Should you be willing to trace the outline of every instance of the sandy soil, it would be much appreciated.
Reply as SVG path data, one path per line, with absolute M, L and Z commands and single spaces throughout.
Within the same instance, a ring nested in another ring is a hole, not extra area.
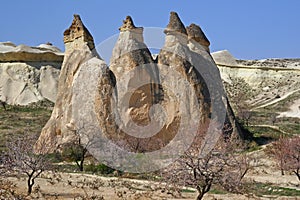
M 183 192 L 181 197 L 176 192 L 166 190 L 165 183 L 156 182 L 144 180 L 139 180 L 123 178 L 109 177 L 104 177 L 96 175 L 76 173 L 64 173 L 44 172 L 36 181 L 33 194 L 27 199 L 67 199 L 65 200 L 101 199 L 118 200 L 149 200 L 189 200 L 196 199 L 197 193 L 192 191 L 192 189 L 187 189 L 191 192 Z M 281 187 L 290 188 L 300 190 L 300 183 L 295 175 L 289 174 L 282 176 L 280 172 L 276 167 L 276 163 L 266 155 L 264 150 L 266 146 L 260 150 L 248 154 L 257 158 L 253 161 L 253 165 L 257 166 L 246 175 L 246 179 L 262 183 L 271 183 Z M 211 200 L 232 200 L 261 199 L 300 199 L 300 197 L 285 197 L 271 196 L 259 197 L 242 195 L 228 194 L 206 194 L 204 199 Z M 16 184 L 16 192 L 19 193 L 26 194 L 26 176 L 20 178 L 14 177 L 0 177 L 10 181 Z

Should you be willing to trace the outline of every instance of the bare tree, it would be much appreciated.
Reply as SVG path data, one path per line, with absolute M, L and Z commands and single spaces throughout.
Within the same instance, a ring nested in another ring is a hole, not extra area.
M 272 156 L 276 159 L 279 167 L 281 171 L 282 175 L 284 175 L 284 171 L 290 171 L 296 175 L 299 181 L 300 181 L 300 137 L 286 138 L 281 137 L 278 141 L 273 144 L 271 149 L 270 152 Z
M 30 195 L 32 191 L 33 186 L 35 183 L 35 179 L 44 171 L 50 169 L 51 165 L 46 155 L 40 154 L 35 154 L 33 150 L 33 146 L 37 139 L 37 137 L 32 135 L 25 135 L 17 138 L 7 143 L 7 154 L 5 160 L 4 165 L 7 170 L 13 170 L 27 175 L 27 179 L 28 195 Z
M 300 181 L 300 137 L 297 137 L 290 139 L 290 144 L 289 142 L 290 148 L 288 160 L 289 169 L 296 175 L 299 181 Z
M 256 161 L 253 157 L 246 154 L 245 152 L 241 153 L 235 152 L 234 150 L 230 150 L 226 161 L 226 165 L 221 176 L 221 178 L 219 184 L 227 191 L 234 193 L 242 193 L 244 192 L 246 188 L 244 188 L 243 179 L 248 172 L 256 166 Z
M 248 157 L 243 154 L 236 152 L 238 150 L 232 147 L 238 147 L 229 141 L 225 142 L 221 136 L 220 140 L 214 148 L 208 153 L 201 157 L 199 157 L 199 149 L 193 148 L 189 150 L 169 168 L 164 171 L 163 175 L 167 181 L 172 185 L 182 187 L 180 186 L 194 187 L 198 192 L 197 200 L 202 199 L 205 194 L 210 191 L 211 187 L 214 185 L 220 185 L 225 189 L 232 192 L 239 192 L 242 185 L 242 180 L 251 167 L 250 160 Z
M 281 175 L 284 175 L 286 170 L 286 164 L 288 157 L 288 153 L 289 149 L 288 140 L 285 138 L 284 138 L 281 136 L 278 141 L 274 142 L 271 148 L 268 153 L 276 159 L 278 166 L 281 172 Z
M 86 131 L 90 129 L 87 126 L 86 128 L 84 123 L 81 123 L 79 127 L 75 127 L 74 123 L 71 123 L 67 125 L 68 129 L 72 131 L 74 134 L 75 139 L 70 143 L 64 146 L 69 151 L 69 155 L 68 156 L 74 161 L 75 161 L 77 166 L 80 171 L 84 171 L 84 163 L 86 156 L 88 152 L 88 148 L 95 142 L 94 137 L 93 135 L 89 135 Z M 83 138 L 87 139 L 83 143 Z

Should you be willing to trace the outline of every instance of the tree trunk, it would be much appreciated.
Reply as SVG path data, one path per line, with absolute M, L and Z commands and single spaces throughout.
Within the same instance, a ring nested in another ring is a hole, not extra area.
M 82 154 L 82 156 L 80 162 L 80 166 L 79 164 L 80 171 L 83 171 L 84 167 L 84 163 L 86 152 L 87 154 L 87 150 L 88 149 L 84 148 Z
M 197 200 L 201 200 L 203 198 L 204 194 L 203 192 L 199 192 L 198 190 L 199 193 L 197 197 Z
M 32 192 L 32 190 L 34 183 L 34 179 L 32 179 L 32 176 L 29 176 L 27 182 L 28 189 L 27 193 L 29 196 Z
M 1 101 L 2 106 L 6 112 L 7 109 L 6 108 L 6 102 Z
M 201 200 L 203 197 L 205 193 L 205 191 L 204 193 L 205 189 L 198 186 L 196 187 L 198 188 L 196 188 L 198 192 L 197 200 Z
M 281 175 L 286 175 L 284 174 L 284 161 L 283 161 L 283 158 L 280 159 L 280 169 L 281 169 Z M 282 156 L 281 156 L 282 157 Z
M 297 176 L 299 181 L 300 181 L 300 173 L 299 169 L 298 169 L 294 171 L 295 175 Z
M 81 160 L 80 163 L 80 168 L 79 166 L 81 173 L 83 171 L 84 165 L 83 167 L 84 160 Z

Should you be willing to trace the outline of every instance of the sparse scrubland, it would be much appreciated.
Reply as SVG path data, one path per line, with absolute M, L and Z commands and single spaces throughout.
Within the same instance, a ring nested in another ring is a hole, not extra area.
M 99 163 L 87 154 L 82 173 L 76 164 L 72 151 L 66 148 L 65 152 L 50 154 L 46 157 L 51 160 L 53 166 L 51 171 L 45 170 L 36 180 L 31 195 L 27 196 L 27 175 L 11 170 L 2 170 L 0 189 L 1 197 L 5 199 L 11 199 L 15 198 L 24 199 L 142 199 L 195 199 L 197 196 L 197 190 L 191 186 L 179 189 L 176 187 L 167 187 L 160 173 L 146 174 L 131 174 L 118 171 Z M 299 129 L 299 118 L 276 118 L 274 124 L 270 119 L 272 108 L 268 107 L 253 111 L 248 126 L 240 119 L 244 127 L 253 134 L 252 140 L 246 141 L 247 145 L 245 152 L 239 155 L 251 156 L 251 163 L 249 163 L 249 170 L 242 180 L 243 184 L 240 188 L 240 191 L 227 191 L 217 180 L 213 183 L 209 191 L 204 197 L 204 199 L 265 199 L 271 198 L 284 199 L 295 199 L 300 196 L 300 183 L 293 169 L 286 167 L 280 168 L 279 150 L 278 143 L 282 137 L 289 138 L 295 138 Z M 41 103 L 28 106 L 13 106 L 7 105 L 6 111 L 0 107 L 1 119 L 0 129 L 1 139 L 1 154 L 4 155 L 7 150 L 6 145 L 7 141 L 15 139 L 26 134 L 31 135 L 35 135 L 39 133 L 46 122 L 50 115 L 53 104 L 46 102 Z M 287 109 L 288 105 L 280 101 L 272 106 L 283 109 Z M 283 101 L 290 101 L 287 98 Z M 281 174 L 283 169 L 284 175 Z

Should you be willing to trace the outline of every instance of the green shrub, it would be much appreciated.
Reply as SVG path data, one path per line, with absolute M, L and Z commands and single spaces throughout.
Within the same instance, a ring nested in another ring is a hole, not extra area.
M 102 174 L 106 175 L 111 174 L 115 171 L 114 169 L 104 164 L 99 164 L 95 165 L 94 163 L 90 164 L 85 166 L 85 171 L 88 172 L 94 173 L 97 174 Z

